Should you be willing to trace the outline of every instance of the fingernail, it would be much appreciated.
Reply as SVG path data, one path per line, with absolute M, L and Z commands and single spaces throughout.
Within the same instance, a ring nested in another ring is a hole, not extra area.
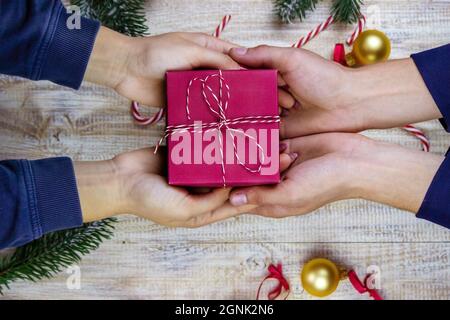
M 236 47 L 238 48 L 233 48 L 235 54 L 240 55 L 245 55 L 247 52 L 247 48 L 243 47 Z
M 232 195 L 230 199 L 230 203 L 235 206 L 239 206 L 244 205 L 248 202 L 247 197 L 245 194 L 238 194 L 240 193 Z
M 280 142 L 279 148 L 279 152 L 282 153 L 287 149 L 287 144 L 282 142 L 281 144 Z
M 298 158 L 298 153 L 289 153 L 289 155 L 293 162 L 294 161 Z

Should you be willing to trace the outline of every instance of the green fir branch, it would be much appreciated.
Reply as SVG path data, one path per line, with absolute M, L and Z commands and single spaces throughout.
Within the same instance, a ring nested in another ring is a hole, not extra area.
M 356 23 L 361 15 L 361 5 L 363 5 L 363 0 L 333 0 L 331 12 L 336 22 L 340 22 L 350 24 Z
M 35 282 L 43 279 L 52 277 L 66 268 L 81 261 L 81 257 L 97 249 L 104 240 L 109 239 L 113 236 L 115 218 L 110 218 L 101 221 L 85 224 L 79 228 L 72 229 L 54 232 L 46 235 L 26 245 L 15 250 L 13 254 L 0 259 L 0 295 L 13 282 L 19 280 L 23 280 Z
M 313 11 L 315 8 L 319 0 L 275 0 L 275 11 L 277 15 L 282 22 L 288 23 L 292 23 L 295 19 L 299 19 L 300 21 L 304 20 L 308 11 Z
M 134 37 L 147 35 L 148 31 L 147 20 L 145 14 L 144 6 L 146 0 L 71 0 L 71 4 L 79 7 L 83 16 L 94 19 L 99 20 L 103 25 L 116 31 Z
M 275 12 L 281 21 L 287 23 L 291 23 L 298 18 L 301 22 L 305 19 L 307 12 L 313 11 L 320 0 L 274 0 L 274 8 Z M 363 0 L 332 0 L 331 14 L 335 21 L 350 24 L 357 22 L 361 14 L 361 5 L 363 5 Z

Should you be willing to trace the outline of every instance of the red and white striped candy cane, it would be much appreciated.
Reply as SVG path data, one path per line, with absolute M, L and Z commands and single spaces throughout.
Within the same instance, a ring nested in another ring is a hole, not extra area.
M 226 27 L 228 23 L 229 23 L 231 19 L 231 15 L 225 15 L 222 19 L 220 23 L 216 28 L 212 35 L 215 37 L 219 38 L 221 34 Z
M 157 113 L 150 117 L 143 116 L 140 112 L 140 104 L 135 101 L 131 101 L 131 111 L 132 115 L 136 122 L 140 125 L 148 125 L 156 123 L 162 119 L 165 113 L 165 108 L 160 109 Z M 225 15 L 222 19 L 220 23 L 216 28 L 213 34 L 214 37 L 219 37 L 224 30 L 231 19 L 231 15 Z
M 311 40 L 317 36 L 323 31 L 327 29 L 329 26 L 335 22 L 333 16 L 329 16 L 326 20 L 317 26 L 312 30 L 305 36 L 300 38 L 297 42 L 292 45 L 292 47 L 300 48 L 302 47 Z M 348 45 L 352 45 L 357 37 L 363 30 L 366 23 L 366 19 L 363 14 L 358 20 L 358 22 L 354 30 L 351 35 L 346 42 Z
M 306 36 L 302 37 L 296 42 L 292 45 L 292 47 L 299 48 L 303 47 L 304 45 L 314 38 L 321 32 L 327 29 L 330 25 L 334 23 L 334 17 L 330 15 L 326 20 L 317 26 L 306 35 Z
M 346 41 L 347 45 L 351 46 L 359 35 L 363 30 L 365 26 L 366 22 L 366 18 L 364 15 L 360 15 L 362 16 L 358 19 L 358 22 L 354 30 L 350 36 Z
M 410 124 L 405 126 L 402 129 L 406 131 L 416 137 L 421 142 L 423 151 L 428 152 L 430 151 L 430 142 L 423 131 L 414 126 Z
M 146 117 L 141 115 L 140 112 L 140 106 L 138 102 L 132 100 L 131 105 L 131 109 L 132 115 L 136 122 L 140 125 L 149 125 L 155 123 L 156 123 L 161 120 L 165 113 L 165 108 L 160 109 L 157 113 L 150 117 Z

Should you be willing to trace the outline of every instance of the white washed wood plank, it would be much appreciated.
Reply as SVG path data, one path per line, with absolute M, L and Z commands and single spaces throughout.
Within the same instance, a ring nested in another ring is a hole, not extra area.
M 107 242 L 102 249 L 86 258 L 81 266 L 88 282 L 81 292 L 66 292 L 62 275 L 38 285 L 22 284 L 15 286 L 5 298 L 33 297 L 40 298 L 79 297 L 128 298 L 179 298 L 192 296 L 191 287 L 203 281 L 198 274 L 207 273 L 211 279 L 192 297 L 251 298 L 259 276 L 235 266 L 236 261 L 259 265 L 257 257 L 267 259 L 262 248 L 276 248 L 284 262 L 286 256 L 303 260 L 314 247 L 350 263 L 366 263 L 370 257 L 388 264 L 387 298 L 444 298 L 449 296 L 448 255 L 449 231 L 415 219 L 408 214 L 380 205 L 359 201 L 346 201 L 329 206 L 312 215 L 281 220 L 275 220 L 244 216 L 197 230 L 169 229 L 132 217 L 122 217 L 114 241 Z M 80 160 L 104 159 L 123 151 L 151 145 L 156 142 L 162 131 L 163 125 L 153 128 L 139 128 L 133 124 L 129 115 L 128 102 L 108 89 L 85 83 L 80 91 L 61 88 L 46 82 L 34 83 L 13 77 L 0 76 L 0 158 L 35 158 L 65 154 Z M 232 22 L 223 34 L 224 38 L 248 46 L 263 43 L 282 46 L 289 45 L 327 17 L 329 1 L 325 1 L 302 23 L 285 26 L 278 23 L 272 13 L 271 0 L 244 1 L 240 0 L 209 1 L 148 0 L 147 11 L 151 32 L 155 34 L 177 30 L 211 32 L 225 12 L 233 15 Z M 393 45 L 393 57 L 398 58 L 448 42 L 450 22 L 450 1 L 385 0 L 366 2 L 379 5 L 381 10 L 381 27 L 391 38 Z M 352 27 L 333 26 L 306 47 L 328 58 L 335 42 L 345 40 Z M 433 152 L 444 153 L 449 145 L 449 139 L 437 122 L 420 123 L 431 139 Z M 399 130 L 369 132 L 369 136 L 415 148 L 421 147 L 416 141 Z M 299 262 L 287 261 L 289 275 L 294 278 Z M 348 288 L 332 297 L 355 297 Z M 357 250 L 359 258 L 347 258 L 350 250 Z M 170 272 L 166 274 L 156 270 L 168 267 Z M 238 281 L 234 281 L 230 275 L 239 274 Z
M 85 258 L 81 266 L 81 290 L 67 290 L 66 285 L 67 274 L 62 274 L 54 279 L 31 285 L 27 283 L 18 283 L 13 285 L 11 290 L 6 292 L 6 299 L 24 298 L 29 299 L 81 298 L 94 299 L 126 298 L 143 299 L 254 299 L 258 284 L 265 274 L 267 266 L 273 261 L 282 261 L 285 274 L 293 288 L 292 299 L 311 299 L 312 297 L 303 292 L 298 280 L 301 266 L 309 259 L 315 257 L 328 257 L 344 267 L 353 267 L 360 275 L 364 274 L 368 266 L 377 265 L 381 271 L 381 293 L 387 299 L 448 299 L 450 289 L 450 246 L 444 243 L 421 244 L 401 243 L 388 243 L 356 244 L 278 243 L 238 244 L 232 243 L 196 244 L 180 241 L 161 243 L 123 243 L 119 237 L 103 245 L 99 251 Z M 356 294 L 349 284 L 344 281 L 329 299 L 367 299 L 367 297 Z

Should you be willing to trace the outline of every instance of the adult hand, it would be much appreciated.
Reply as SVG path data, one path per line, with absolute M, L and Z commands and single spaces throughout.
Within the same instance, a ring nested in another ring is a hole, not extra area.
M 258 186 L 233 190 L 230 199 L 231 203 L 238 207 L 252 205 L 256 206 L 250 212 L 273 217 L 282 217 L 307 213 L 312 211 L 326 204 L 343 199 L 361 198 L 382 203 L 413 212 L 417 212 L 424 198 L 426 192 L 436 172 L 444 158 L 440 156 L 403 148 L 399 146 L 375 141 L 358 134 L 340 133 L 327 133 L 285 140 L 281 143 L 286 152 L 300 154 L 297 159 L 286 172 L 281 183 L 275 186 Z
M 288 138 L 324 132 L 358 132 L 366 129 L 389 128 L 422 121 L 440 118 L 441 114 L 425 85 L 412 59 L 395 60 L 390 62 L 354 69 L 344 67 L 306 50 L 293 48 L 281 48 L 265 46 L 253 48 L 232 48 L 229 55 L 242 65 L 253 68 L 271 68 L 278 69 L 280 90 L 279 99 L 281 106 L 288 109 L 284 114 L 281 126 L 282 137 Z
M 95 43 L 85 76 L 85 80 L 114 88 L 121 95 L 149 106 L 162 107 L 165 101 L 164 86 L 165 72 L 169 70 L 181 70 L 197 68 L 228 69 L 239 68 L 238 64 L 231 59 L 226 53 L 234 46 L 227 42 L 205 34 L 180 32 L 176 33 L 170 33 L 148 37 L 134 38 L 125 36 L 104 27 L 101 27 Z

